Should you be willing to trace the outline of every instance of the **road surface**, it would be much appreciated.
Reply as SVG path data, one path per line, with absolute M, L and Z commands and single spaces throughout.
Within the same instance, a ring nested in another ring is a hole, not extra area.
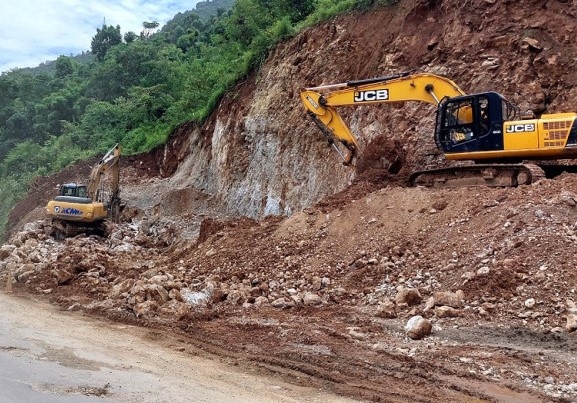
M 0 392 L 0 402 L 105 402 L 109 401 L 140 402 L 342 402 L 351 401 L 316 389 L 303 388 L 257 374 L 243 373 L 237 368 L 188 353 L 185 347 L 163 339 L 159 335 L 138 327 L 107 323 L 87 317 L 78 312 L 65 312 L 39 300 L 0 292 Z

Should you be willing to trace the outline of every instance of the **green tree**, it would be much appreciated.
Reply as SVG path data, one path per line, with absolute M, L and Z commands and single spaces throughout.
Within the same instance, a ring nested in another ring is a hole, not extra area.
M 110 48 L 121 43 L 122 43 L 122 36 L 120 32 L 120 26 L 113 27 L 112 25 L 108 26 L 104 24 L 101 28 L 97 28 L 97 33 L 92 39 L 91 45 L 91 49 L 92 53 L 96 55 L 98 61 L 102 61 Z
M 63 56 L 59 56 L 56 61 L 56 67 L 55 76 L 58 78 L 63 78 L 70 75 L 74 73 L 74 68 L 72 60 L 70 57 Z
M 33 105 L 30 103 L 24 103 L 20 101 L 16 103 L 14 111 L 10 117 L 5 121 L 5 132 L 9 133 L 10 137 L 24 140 L 33 134 L 31 122 L 33 113 L 32 109 Z
M 130 31 L 124 34 L 124 41 L 127 43 L 131 43 L 135 41 L 138 37 L 136 33 L 132 31 Z
M 236 41 L 247 47 L 259 33 L 271 24 L 273 16 L 264 8 L 259 4 L 259 0 L 237 0 L 233 8 L 231 17 L 226 25 L 228 37 Z
M 191 29 L 189 32 L 180 36 L 179 37 L 176 44 L 182 51 L 186 52 L 194 48 L 197 43 L 197 39 L 201 36 L 200 35 L 199 31 L 195 29 Z
M 317 4 L 317 0 L 286 0 L 286 11 L 292 23 L 304 20 L 307 16 L 314 12 L 315 8 Z
M 159 24 L 157 21 L 147 22 L 146 21 L 142 23 L 144 29 L 141 34 L 141 38 L 144 39 L 148 39 L 152 33 L 154 29 L 158 28 Z

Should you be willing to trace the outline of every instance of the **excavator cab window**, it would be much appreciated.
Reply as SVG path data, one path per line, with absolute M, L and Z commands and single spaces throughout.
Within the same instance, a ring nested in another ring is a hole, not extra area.
M 520 109 L 504 98 L 501 97 L 503 116 L 506 120 L 515 120 L 520 119 Z
M 72 197 L 80 197 L 84 198 L 87 197 L 87 190 L 86 185 L 78 185 L 73 183 L 69 183 L 61 186 L 59 195 L 63 196 Z
M 474 98 L 462 98 L 457 100 L 450 100 L 445 103 L 444 119 L 442 123 L 442 140 L 445 142 L 449 142 L 454 145 L 471 140 L 475 137 L 474 122 L 474 111 L 473 102 Z
M 77 188 L 75 184 L 66 184 L 61 186 L 59 194 L 62 196 L 76 196 L 76 190 Z

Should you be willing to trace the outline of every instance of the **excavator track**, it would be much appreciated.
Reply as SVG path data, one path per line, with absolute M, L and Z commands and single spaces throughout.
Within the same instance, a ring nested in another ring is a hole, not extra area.
M 521 185 L 528 185 L 537 181 L 545 177 L 545 172 L 538 166 L 534 164 L 476 164 L 476 165 L 452 167 L 414 172 L 409 179 L 410 186 L 443 187 L 488 186 L 491 187 L 513 187 Z
M 104 222 L 87 223 L 68 222 L 64 220 L 57 219 L 53 219 L 51 225 L 52 228 L 51 233 L 56 239 L 61 240 L 67 238 L 76 236 L 82 233 L 88 235 L 97 235 L 101 236 L 105 233 Z

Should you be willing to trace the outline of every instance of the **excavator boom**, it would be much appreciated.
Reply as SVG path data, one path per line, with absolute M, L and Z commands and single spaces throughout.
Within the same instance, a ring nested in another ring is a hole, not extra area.
M 103 175 L 110 171 L 112 178 L 111 188 L 113 193 L 118 192 L 119 182 L 119 161 L 121 152 L 120 145 L 116 144 L 113 148 L 109 150 L 96 166 L 92 169 L 88 183 L 87 190 L 89 197 L 96 199 L 98 189 Z
M 427 73 L 402 73 L 396 75 L 307 88 L 303 89 L 300 94 L 302 102 L 311 117 L 327 137 L 330 143 L 334 145 L 334 140 L 339 142 L 347 149 L 344 153 L 337 149 L 343 158 L 345 164 L 350 165 L 357 156 L 359 146 L 357 140 L 337 111 L 339 106 L 395 102 L 417 101 L 430 103 L 436 105 L 445 97 L 453 97 L 465 94 L 456 84 L 447 78 Z

